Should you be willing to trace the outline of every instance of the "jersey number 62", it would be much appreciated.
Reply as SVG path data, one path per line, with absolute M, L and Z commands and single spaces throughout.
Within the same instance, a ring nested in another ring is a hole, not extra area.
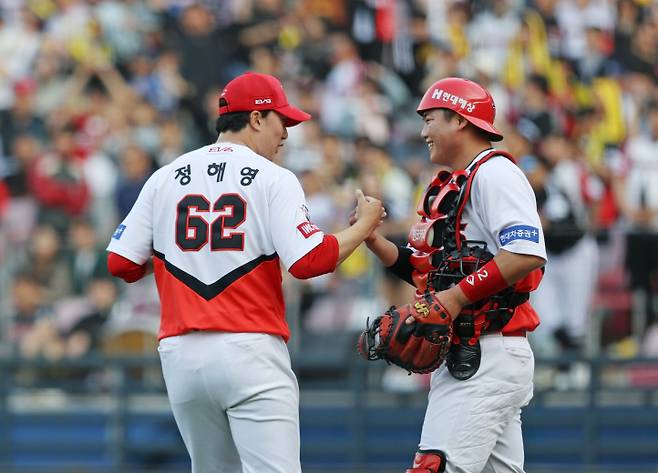
M 243 198 L 237 194 L 228 193 L 220 196 L 212 206 L 212 212 L 222 212 L 210 223 L 200 215 L 190 215 L 193 208 L 195 213 L 210 212 L 211 204 L 205 196 L 198 194 L 187 195 L 178 202 L 175 229 L 176 243 L 184 251 L 198 251 L 210 241 L 210 250 L 215 251 L 242 251 L 244 247 L 244 232 L 232 232 L 225 234 L 225 229 L 235 229 L 245 221 L 247 204 Z

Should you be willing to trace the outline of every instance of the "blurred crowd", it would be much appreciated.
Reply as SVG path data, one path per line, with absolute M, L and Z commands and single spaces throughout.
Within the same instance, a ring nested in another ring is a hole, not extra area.
M 543 320 L 532 341 L 540 354 L 549 355 L 603 347 L 625 356 L 658 355 L 658 93 L 657 81 L 658 3 L 649 0 L 183 0 L 0 0 L 0 299 L 0 353 L 56 359 L 106 350 L 151 350 L 160 317 L 153 277 L 130 286 L 109 277 L 104 249 L 117 223 L 127 214 L 150 173 L 184 152 L 217 140 L 214 125 L 219 91 L 227 81 L 248 69 L 281 77 L 292 101 L 311 113 L 315 119 L 291 130 L 280 161 L 298 175 L 305 189 L 312 220 L 327 233 L 345 227 L 356 187 L 385 201 L 389 216 L 381 231 L 402 244 L 415 217 L 416 200 L 436 169 L 429 164 L 415 108 L 426 87 L 443 76 L 463 76 L 476 80 L 491 90 L 497 106 L 496 126 L 506 134 L 500 146 L 517 156 L 536 193 L 550 258 L 543 284 L 532 298 Z M 284 278 L 295 344 L 316 333 L 359 330 L 367 317 L 411 299 L 413 289 L 391 277 L 362 247 L 333 274 L 303 282 Z M 137 342 L 126 334 L 144 334 Z

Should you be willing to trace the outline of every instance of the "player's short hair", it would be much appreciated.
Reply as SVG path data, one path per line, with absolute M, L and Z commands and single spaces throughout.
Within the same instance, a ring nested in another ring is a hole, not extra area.
M 485 138 L 490 141 L 494 141 L 494 137 L 486 131 L 474 125 L 466 120 L 473 130 L 479 135 Z M 451 109 L 445 108 L 440 108 L 443 114 L 446 121 L 450 121 L 454 116 L 460 116 L 459 114 Z
M 459 114 L 452 110 L 447 108 L 442 108 L 440 109 L 443 114 L 446 121 L 450 121 L 453 117 L 459 116 Z
M 250 111 L 242 111 L 238 112 L 232 112 L 223 114 L 217 117 L 215 130 L 220 134 L 224 132 L 238 132 L 245 128 L 249 122 Z M 267 116 L 270 110 L 262 110 L 261 113 L 263 117 Z M 220 108 L 223 104 L 221 102 L 225 99 L 220 99 Z

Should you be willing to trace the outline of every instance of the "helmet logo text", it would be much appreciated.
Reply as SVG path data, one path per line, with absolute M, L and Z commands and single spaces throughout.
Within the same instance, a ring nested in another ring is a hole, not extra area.
M 462 97 L 452 94 L 441 89 L 435 89 L 432 94 L 432 99 L 439 100 L 446 102 L 451 102 L 455 106 L 459 105 L 460 109 L 466 109 L 470 114 L 475 108 L 475 104 L 466 100 Z

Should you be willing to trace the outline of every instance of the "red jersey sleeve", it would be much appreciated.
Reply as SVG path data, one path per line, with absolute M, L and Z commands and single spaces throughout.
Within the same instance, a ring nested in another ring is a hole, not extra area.
M 338 241 L 334 235 L 325 234 L 322 243 L 306 254 L 291 266 L 289 271 L 296 279 L 306 279 L 328 273 L 333 272 L 337 266 L 339 251 Z
M 144 276 L 146 272 L 147 264 L 138 265 L 138 264 L 122 256 L 112 252 L 109 252 L 107 261 L 108 269 L 113 276 L 118 277 L 129 283 L 136 282 Z

